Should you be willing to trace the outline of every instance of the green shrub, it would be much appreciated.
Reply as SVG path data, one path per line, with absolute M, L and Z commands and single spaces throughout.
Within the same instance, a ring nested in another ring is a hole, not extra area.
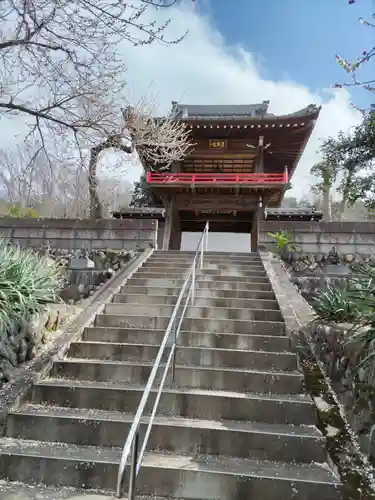
M 372 385 L 374 382 L 373 376 L 375 373 L 375 323 L 367 326 L 362 326 L 353 330 L 353 332 L 348 339 L 347 343 L 356 347 L 357 358 L 359 361 L 355 367 L 356 373 L 363 369 L 366 375 L 362 378 L 368 378 L 368 376 L 371 372 Z
M 357 370 L 364 369 L 367 374 L 373 376 L 375 369 L 375 268 L 367 264 L 357 264 L 352 267 L 352 271 L 360 275 L 353 279 L 352 288 L 350 292 L 350 298 L 356 303 L 360 313 L 355 323 L 355 327 L 347 342 L 356 345 L 360 361 L 356 367 Z
M 11 245 L 6 240 L 0 240 L 0 342 L 1 336 L 28 322 L 31 316 L 41 310 L 45 304 L 58 301 L 63 281 L 60 271 L 45 258 L 39 257 L 34 251 L 21 249 Z
M 360 314 L 360 310 L 357 303 L 351 296 L 351 292 L 348 288 L 336 286 L 334 287 L 329 286 L 323 291 L 317 294 L 313 300 L 313 306 L 315 313 L 315 321 L 320 321 L 334 323 L 351 323 L 357 321 Z
M 347 343 L 352 344 L 356 352 L 355 359 L 357 360 L 354 368 L 356 372 L 362 371 L 362 378 L 373 381 L 375 373 L 375 268 L 367 264 L 356 264 L 352 266 L 352 270 L 357 276 L 351 278 L 348 287 L 328 287 L 328 289 L 317 294 L 313 303 L 315 314 L 315 321 L 339 323 L 352 323 L 353 327 L 349 333 Z
M 276 248 L 277 252 L 281 255 L 288 251 L 294 251 L 296 250 L 296 246 L 293 242 L 292 236 L 285 230 L 284 230 L 274 233 L 268 233 L 268 237 L 269 235 L 274 241 Z

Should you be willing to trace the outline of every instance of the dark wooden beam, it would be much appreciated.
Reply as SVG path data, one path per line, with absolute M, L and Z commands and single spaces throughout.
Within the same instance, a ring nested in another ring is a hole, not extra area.
M 234 193 L 226 195 L 218 193 L 202 193 L 198 194 L 180 194 L 176 195 L 176 207 L 180 210 L 188 211 L 195 210 L 230 210 L 245 211 L 254 210 L 256 206 L 257 196 L 252 194 L 244 195 L 235 195 Z
M 258 202 L 258 205 L 255 211 L 254 211 L 252 224 L 251 229 L 251 252 L 258 252 L 259 250 L 259 233 L 261 214 L 263 210 L 263 200 L 260 198 Z
M 257 150 L 257 156 L 255 164 L 255 172 L 258 173 L 264 173 L 264 136 L 259 136 Z

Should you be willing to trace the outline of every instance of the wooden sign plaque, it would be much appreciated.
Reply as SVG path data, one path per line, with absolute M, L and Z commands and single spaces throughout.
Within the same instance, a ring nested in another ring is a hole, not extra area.
M 209 140 L 209 148 L 212 149 L 226 149 L 227 147 L 227 141 L 222 139 L 211 139 L 213 140 Z

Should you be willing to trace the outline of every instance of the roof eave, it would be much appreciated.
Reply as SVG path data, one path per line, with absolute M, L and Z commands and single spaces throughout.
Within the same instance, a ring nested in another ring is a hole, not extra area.
M 298 153 L 289 173 L 289 179 L 291 180 L 295 170 L 296 169 L 304 151 L 309 140 L 315 127 L 316 122 L 319 115 L 319 112 L 317 116 L 314 120 L 311 120 L 309 124 L 309 129 L 305 135 Z M 320 113 L 320 108 L 319 111 Z

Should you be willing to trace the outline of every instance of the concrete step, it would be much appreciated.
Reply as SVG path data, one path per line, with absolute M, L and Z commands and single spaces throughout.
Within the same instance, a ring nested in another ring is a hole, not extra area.
M 185 331 L 181 331 L 179 338 L 179 345 L 190 347 L 198 347 L 247 350 L 259 350 L 269 352 L 290 352 L 290 340 L 288 336 L 247 335 L 224 333 L 216 333 Z M 83 333 L 83 341 L 88 342 L 141 343 L 152 345 L 160 346 L 166 330 L 147 329 L 139 330 L 131 328 L 101 327 L 86 327 Z
M 80 488 L 75 488 L 58 486 L 52 485 L 54 486 L 27 484 L 18 482 L 4 481 L 0 480 L 0 498 L 5 500 L 117 500 L 117 497 L 109 493 L 90 490 L 84 490 Z M 167 500 L 154 497 L 149 498 L 142 496 L 136 500 Z
M 277 500 L 291 498 L 295 500 L 313 500 L 317 497 L 321 500 L 341 500 L 340 486 L 337 479 L 326 464 L 297 464 L 240 459 L 229 457 L 208 457 L 204 455 L 176 455 L 149 452 L 145 454 L 137 481 L 137 490 L 139 495 L 152 495 L 184 498 L 184 500 L 218 500 L 232 500 L 236 498 L 255 498 L 261 500 Z M 121 448 L 111 447 L 75 446 L 57 443 L 53 446 L 48 442 L 21 440 L 10 438 L 2 438 L 0 446 L 0 471 L 3 477 L 28 483 L 43 483 L 106 490 L 115 488 L 121 452 Z
M 176 351 L 176 363 L 180 365 L 223 368 L 238 368 L 276 371 L 297 372 L 297 358 L 294 353 L 282 352 L 272 352 L 253 350 L 243 350 L 231 349 L 184 346 L 179 345 Z M 67 354 L 67 358 L 79 358 L 116 361 L 153 362 L 156 358 L 159 349 L 159 345 L 136 343 L 92 342 L 81 341 L 71 343 Z
M 275 300 L 275 296 L 271 287 L 268 287 L 268 291 L 256 290 L 244 290 L 240 289 L 236 290 L 229 290 L 210 288 L 209 290 L 206 283 L 203 284 L 207 287 L 205 288 L 196 289 L 196 296 L 204 298 L 226 298 L 257 299 L 262 299 Z M 122 287 L 120 293 L 125 295 L 130 294 L 144 295 L 170 296 L 177 298 L 180 292 L 181 288 L 175 287 L 163 288 L 165 287 L 141 286 L 134 286 L 129 282 L 124 286 Z
M 225 419 L 280 424 L 303 425 L 316 425 L 316 417 L 315 408 L 310 398 L 304 395 L 284 395 L 245 393 L 229 391 L 217 391 L 197 389 L 164 388 L 158 407 L 158 415 L 215 420 Z M 35 404 L 46 404 L 65 407 L 100 409 L 135 414 L 144 391 L 144 387 L 127 386 L 123 383 L 113 383 L 82 381 L 63 379 L 48 379 L 36 383 L 33 388 L 31 402 Z M 145 416 L 150 414 L 156 392 L 153 390 L 145 410 Z
M 276 300 L 264 299 L 251 299 L 214 297 L 195 295 L 195 305 L 201 307 L 212 307 L 256 309 L 276 310 L 280 309 Z M 171 295 L 155 295 L 129 294 L 123 294 L 115 294 L 113 298 L 113 303 L 120 304 L 134 304 L 134 303 L 154 306 L 175 305 L 178 297 Z
M 179 295 L 181 287 L 174 286 L 170 287 L 154 286 L 142 286 L 135 284 L 133 284 L 131 280 L 133 280 L 136 278 L 132 278 L 126 282 L 126 284 L 121 287 L 120 292 L 122 294 L 133 294 L 142 295 L 147 296 L 145 295 L 171 296 L 177 298 Z
M 201 277 L 197 277 L 196 282 L 197 289 L 222 290 L 229 290 L 232 292 L 241 291 L 263 291 L 274 292 L 271 284 L 267 278 L 263 278 L 255 277 L 257 278 L 248 279 L 248 281 L 229 280 L 225 280 L 217 279 L 214 280 L 209 277 L 206 279 L 202 280 Z
M 283 317 L 280 310 L 262 309 L 229 308 L 227 307 L 202 307 L 196 303 L 193 305 L 189 305 L 185 315 L 190 318 L 206 318 L 251 321 L 274 321 L 283 322 Z M 157 316 L 158 314 L 171 317 L 174 309 L 174 305 L 151 305 L 140 303 L 110 303 L 105 306 L 105 314 L 122 315 L 131 315 Z
M 204 255 L 210 257 L 223 258 L 224 260 L 237 259 L 235 258 L 244 259 L 260 259 L 260 254 L 252 252 L 234 252 L 208 251 L 204 250 Z M 189 251 L 181 250 L 170 250 L 166 251 L 162 250 L 156 250 L 152 255 L 153 258 L 161 256 L 167 256 L 171 258 L 175 258 L 184 257 L 184 258 L 193 257 L 197 254 L 196 250 Z
M 196 281 L 196 285 L 198 289 L 221 290 L 229 290 L 234 292 L 239 291 L 261 291 L 274 292 L 270 283 L 267 278 L 258 278 L 247 281 L 213 280 L 212 277 L 206 277 L 207 279 L 201 279 L 199 276 Z M 142 278 L 135 274 L 133 278 L 132 276 L 121 289 L 121 293 L 125 293 L 129 286 L 132 287 L 152 287 L 171 288 L 178 292 L 179 294 L 185 279 L 162 278 L 158 277 L 152 278 Z
M 186 276 L 190 269 L 190 267 L 185 269 L 175 268 L 167 269 L 163 267 L 151 266 L 147 268 L 139 268 L 136 273 L 136 277 L 143 277 L 145 278 L 150 276 L 152 278 L 156 277 L 161 278 L 170 276 L 174 279 L 182 279 Z
M 130 287 L 143 287 L 145 288 L 154 287 L 166 289 L 173 289 L 176 294 L 178 295 L 182 287 L 184 280 L 183 278 L 176 279 L 158 278 L 150 279 L 146 278 L 138 277 L 139 276 L 136 272 L 132 277 L 127 280 L 125 285 L 121 289 L 121 293 L 126 293 L 126 290 Z
M 204 252 L 208 255 L 217 255 L 229 258 L 229 257 L 234 256 L 247 257 L 251 256 L 259 257 L 259 252 L 233 252 L 219 251 L 209 250 Z M 175 255 L 195 255 L 196 250 L 156 250 L 152 255 L 161 255 L 165 254 L 174 256 Z
M 260 267 L 252 267 L 245 270 L 234 267 L 227 269 L 220 270 L 214 269 L 205 268 L 196 272 L 198 276 L 204 275 L 211 276 L 215 279 L 219 276 L 232 278 L 233 277 L 238 277 L 242 280 L 246 280 L 252 277 L 259 276 L 267 277 L 267 273 L 266 273 L 265 269 L 259 266 Z
M 117 500 L 118 497 L 113 492 L 94 490 L 85 490 L 81 488 L 76 488 L 60 486 L 40 484 L 38 485 L 7 481 L 0 481 L 0 498 L 8 500 Z M 162 497 L 138 495 L 136 500 L 184 500 L 175 498 Z M 127 494 L 124 494 L 123 499 L 128 499 Z
M 205 261 L 204 264 L 204 270 L 208 270 L 227 271 L 235 270 L 237 272 L 241 271 L 248 272 L 254 270 L 264 270 L 264 267 L 261 261 L 256 261 L 246 264 L 228 264 L 224 262 L 213 262 Z M 180 262 L 164 260 L 163 261 L 148 259 L 142 266 L 140 269 L 153 269 L 153 268 L 162 270 L 163 269 L 179 269 L 182 271 L 186 271 L 190 269 L 192 262 Z
M 260 254 L 254 253 L 228 253 L 224 252 L 204 251 L 204 258 L 210 261 L 215 260 L 230 263 L 243 261 L 241 262 L 256 261 L 261 261 Z M 176 251 L 178 252 L 172 251 L 157 251 L 152 254 L 152 259 L 159 258 L 164 258 L 169 260 L 188 259 L 192 260 L 197 253 L 196 251 Z
M 197 280 L 201 282 L 203 281 L 237 283 L 244 283 L 245 286 L 248 281 L 255 281 L 258 283 L 269 283 L 269 279 L 263 271 L 261 274 L 254 274 L 250 276 L 243 277 L 239 276 L 215 275 L 197 273 Z M 151 272 L 143 272 L 139 269 L 135 274 L 133 278 L 145 280 L 165 280 L 165 285 L 168 286 L 166 282 L 173 284 L 180 283 L 181 287 L 185 279 L 186 275 L 182 274 L 179 272 L 163 272 L 162 274 Z
M 224 278 L 228 277 L 230 281 L 235 281 L 235 277 L 240 281 L 245 281 L 250 278 L 257 277 L 267 277 L 267 274 L 264 268 L 255 268 L 244 271 L 233 269 L 227 270 L 205 269 L 196 269 L 196 275 L 203 279 L 208 276 L 214 279 L 219 279 L 224 280 Z M 137 276 L 144 277 L 151 275 L 151 277 L 156 276 L 160 277 L 169 276 L 173 277 L 186 276 L 190 269 L 190 268 L 185 269 L 175 268 L 166 268 L 159 266 L 150 266 L 146 268 L 141 267 L 137 271 Z
M 204 257 L 203 264 L 205 268 L 214 268 L 220 265 L 226 265 L 231 269 L 236 268 L 240 268 L 248 266 L 263 266 L 262 260 L 260 258 L 252 259 L 239 259 L 241 260 L 233 259 L 229 260 L 218 257 Z M 148 263 L 153 264 L 157 263 L 157 264 L 162 266 L 169 263 L 174 263 L 177 265 L 187 265 L 191 266 L 194 260 L 193 257 L 174 259 L 170 259 L 167 257 L 161 258 L 154 257 L 146 260 Z
M 172 452 L 179 454 L 233 456 L 263 460 L 272 460 L 288 462 L 325 462 L 327 457 L 322 436 L 318 429 L 302 426 L 275 425 L 252 422 L 196 420 L 173 417 L 155 417 L 147 448 L 150 451 Z M 95 410 L 90 411 L 77 409 L 28 405 L 19 410 L 10 413 L 7 421 L 6 436 L 15 438 L 49 442 L 61 442 L 79 445 L 121 447 L 133 421 L 133 416 L 120 413 Z M 141 441 L 142 443 L 148 418 L 143 418 L 141 426 Z
M 281 322 L 241 320 L 219 319 L 209 319 L 185 317 L 182 324 L 182 329 L 189 331 L 207 331 L 211 333 L 220 333 L 224 332 L 240 334 L 252 334 L 281 335 L 285 335 L 285 323 Z M 144 329 L 153 329 L 165 330 L 170 322 L 170 316 L 163 317 L 161 316 L 152 316 L 113 314 L 100 314 L 96 316 L 94 326 L 114 327 Z
M 193 366 L 186 366 L 176 365 L 175 386 L 181 388 L 193 388 L 209 390 L 234 391 L 281 394 L 300 394 L 303 388 L 302 383 L 302 377 L 299 373 L 295 373 L 247 370 L 242 369 Z M 58 378 L 64 378 L 82 381 L 115 382 L 120 382 L 131 385 L 145 385 L 150 375 L 153 366 L 153 362 L 128 362 L 80 359 L 65 359 L 54 363 L 51 376 Z M 160 370 L 156 378 L 156 383 L 160 383 L 162 376 L 162 370 Z
M 265 270 L 262 261 L 253 261 L 233 263 L 229 263 L 224 260 L 209 260 L 205 259 L 203 263 L 203 268 L 200 269 L 201 261 L 197 261 L 197 269 L 205 271 L 222 272 L 224 273 L 233 271 L 238 272 L 248 272 L 261 270 Z M 191 267 L 194 260 L 189 260 L 171 261 L 167 259 L 163 260 L 154 260 L 148 259 L 141 268 L 155 268 L 160 269 L 183 270 L 188 271 Z

